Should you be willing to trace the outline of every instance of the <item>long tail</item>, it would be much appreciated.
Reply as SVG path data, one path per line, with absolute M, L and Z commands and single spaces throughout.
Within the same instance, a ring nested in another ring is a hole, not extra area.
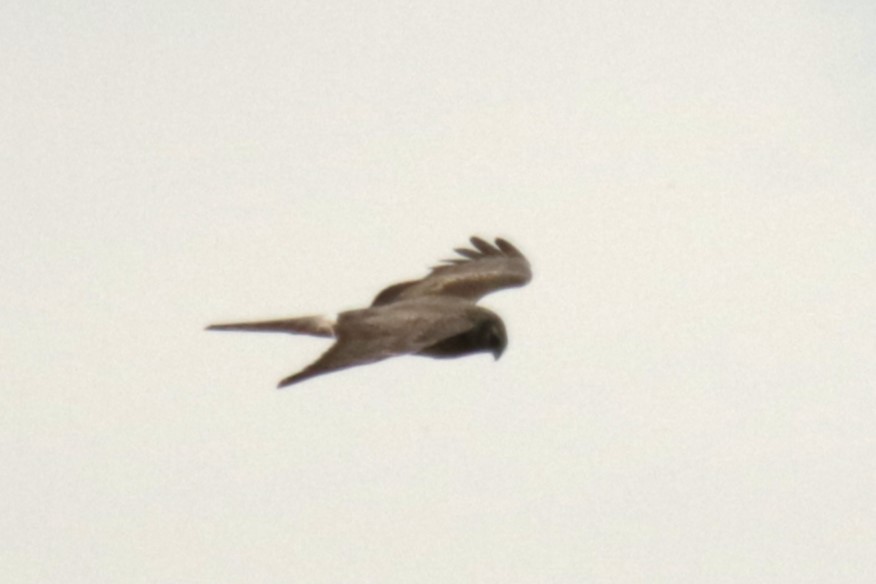
M 275 332 L 293 334 L 302 334 L 323 337 L 335 337 L 334 327 L 335 323 L 331 318 L 323 316 L 309 316 L 304 317 L 253 322 L 218 324 L 208 326 L 205 330 L 260 332 Z

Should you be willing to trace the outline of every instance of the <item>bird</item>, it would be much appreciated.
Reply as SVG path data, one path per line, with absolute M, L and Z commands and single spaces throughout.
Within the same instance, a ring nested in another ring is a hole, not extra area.
M 219 331 L 273 332 L 334 338 L 336 342 L 315 361 L 298 372 L 282 379 L 277 387 L 281 389 L 317 376 L 398 356 L 414 355 L 440 359 L 455 358 L 489 352 L 498 361 L 508 344 L 506 325 L 496 313 L 477 304 L 482 297 L 498 290 L 526 285 L 533 278 L 529 261 L 514 245 L 502 238 L 496 238 L 494 245 L 474 235 L 470 240 L 471 248 L 460 247 L 453 250 L 460 256 L 433 267 L 425 277 L 393 284 L 380 291 L 368 307 L 340 312 L 335 318 L 321 315 L 262 321 L 212 324 L 206 330 Z

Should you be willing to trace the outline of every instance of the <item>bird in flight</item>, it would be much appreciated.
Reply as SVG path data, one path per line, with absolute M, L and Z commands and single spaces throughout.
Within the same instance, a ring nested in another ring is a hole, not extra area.
M 324 316 L 309 316 L 276 320 L 210 325 L 207 330 L 291 333 L 333 338 L 335 342 L 322 356 L 302 370 L 280 381 L 277 388 L 283 388 L 316 376 L 343 369 L 378 362 L 394 356 L 416 355 L 438 358 L 455 358 L 483 352 L 491 353 L 497 361 L 507 346 L 506 329 L 500 316 L 476 303 L 485 295 L 506 288 L 523 286 L 531 280 L 530 264 L 523 254 L 508 241 L 498 238 L 491 244 L 477 237 L 470 237 L 472 248 L 456 248 L 459 257 L 434 267 L 424 278 L 394 284 L 381 291 L 367 308 L 342 312 L 334 319 Z

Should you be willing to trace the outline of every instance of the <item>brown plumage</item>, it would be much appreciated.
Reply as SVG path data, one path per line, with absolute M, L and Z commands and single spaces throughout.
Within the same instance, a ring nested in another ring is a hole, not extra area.
M 282 380 L 278 386 L 282 388 L 315 376 L 350 367 L 372 363 L 396 356 L 410 354 L 439 358 L 453 358 L 483 352 L 492 353 L 497 360 L 507 346 L 507 336 L 504 324 L 497 314 L 475 304 L 481 297 L 497 290 L 525 285 L 531 278 L 530 264 L 518 249 L 503 239 L 495 239 L 495 246 L 477 237 L 471 237 L 474 249 L 460 248 L 456 250 L 461 257 L 435 267 L 422 279 L 404 282 L 387 287 L 376 296 L 370 307 L 340 313 L 336 321 L 320 316 L 315 316 L 255 322 L 212 325 L 207 330 L 280 332 L 337 338 L 336 342 L 321 357 L 301 371 Z

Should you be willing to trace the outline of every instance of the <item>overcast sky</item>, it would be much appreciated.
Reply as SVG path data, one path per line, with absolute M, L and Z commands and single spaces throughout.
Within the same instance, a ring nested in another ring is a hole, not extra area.
M 528 583 L 871 582 L 876 569 L 876 9 L 871 1 L 285 2 L 64 2 L 11 0 L 0 16 L 0 266 L 0 501 L 0 564 L 7 582 Z M 203 332 L 208 323 L 331 312 L 364 306 L 383 285 L 418 276 L 473 234 L 507 237 L 531 258 L 533 283 L 483 300 L 507 322 L 510 344 L 499 363 L 486 355 L 451 361 L 403 358 L 318 378 L 281 393 L 274 386 L 326 350 L 324 338 Z

